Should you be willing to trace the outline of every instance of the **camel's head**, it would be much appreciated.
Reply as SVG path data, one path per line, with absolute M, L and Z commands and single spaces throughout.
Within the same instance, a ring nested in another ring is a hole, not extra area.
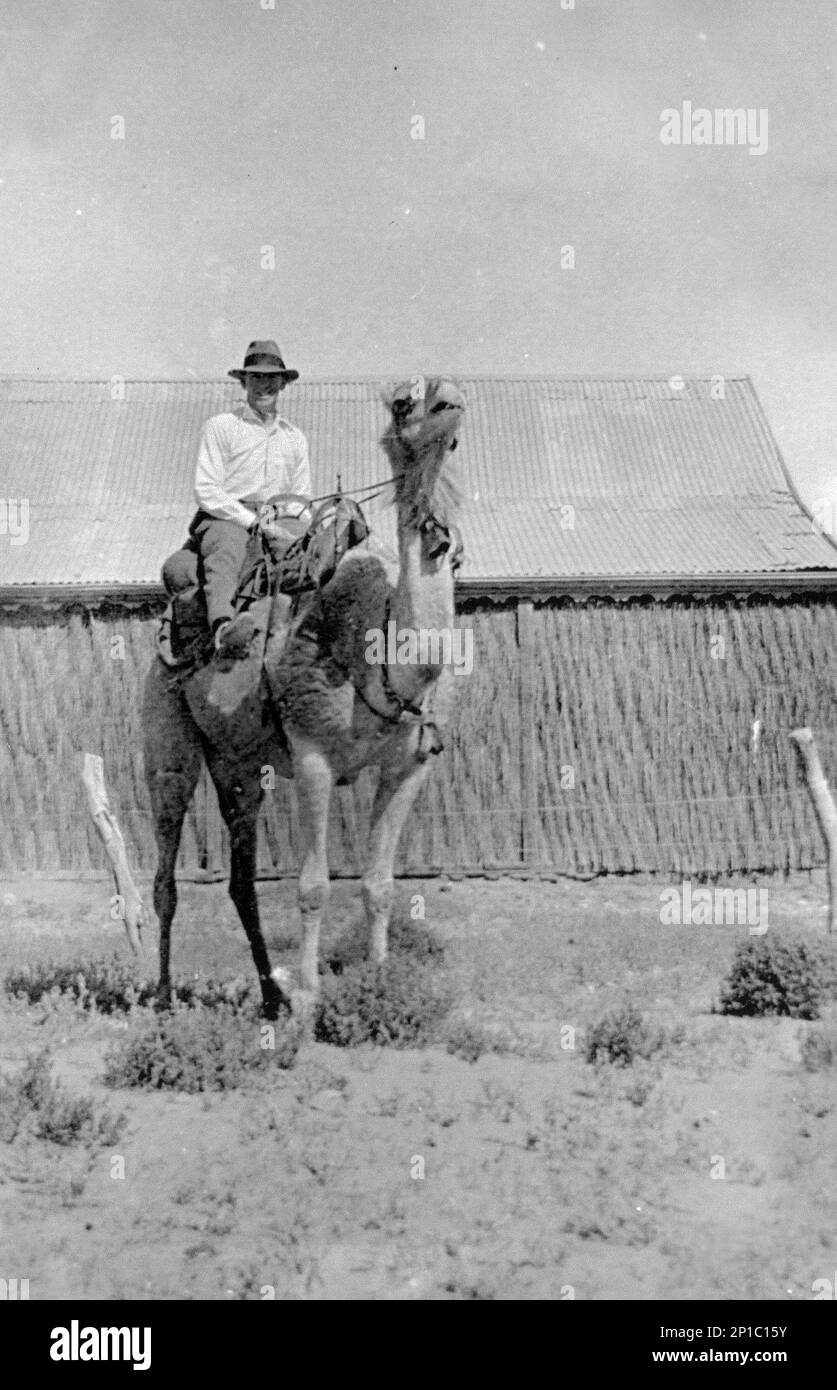
M 453 467 L 449 466 L 465 408 L 465 398 L 454 382 L 447 378 L 415 376 L 386 395 L 384 399 L 391 413 L 391 421 L 381 441 L 393 467 L 396 502 L 401 523 L 422 529 L 431 558 L 450 547 L 437 544 L 433 537 L 438 533 L 449 541 L 449 528 L 454 522 L 459 508 L 460 494 Z
M 417 376 L 399 385 L 383 398 L 393 417 L 384 438 L 384 446 L 399 445 L 415 458 L 429 450 L 435 454 L 455 450 L 457 443 L 457 435 L 465 409 L 465 398 L 454 382 L 446 378 Z

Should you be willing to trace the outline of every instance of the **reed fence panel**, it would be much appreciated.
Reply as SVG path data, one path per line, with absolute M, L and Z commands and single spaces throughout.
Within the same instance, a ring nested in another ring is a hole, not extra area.
M 800 724 L 812 727 L 832 786 L 837 782 L 837 606 L 832 598 L 815 595 L 740 601 L 556 600 L 461 601 L 456 622 L 473 634 L 473 672 L 453 679 L 453 713 L 446 744 L 408 821 L 398 859 L 399 873 L 516 871 L 585 874 L 641 870 L 700 876 L 810 867 L 824 863 L 824 851 L 787 734 Z M 31 605 L 0 612 L 0 873 L 102 869 L 102 849 L 88 820 L 78 766 L 82 751 L 100 754 L 132 865 L 140 872 L 153 870 L 156 852 L 142 766 L 141 699 L 160 606 L 87 608 L 78 602 L 53 611 Z M 178 866 L 182 873 L 224 873 L 228 847 L 213 788 L 204 776 L 187 816 Z M 330 830 L 331 863 L 335 874 L 359 872 L 375 779 L 371 772 L 335 794 Z M 294 790 L 282 781 L 265 798 L 258 863 L 263 874 L 296 873 L 299 844 Z

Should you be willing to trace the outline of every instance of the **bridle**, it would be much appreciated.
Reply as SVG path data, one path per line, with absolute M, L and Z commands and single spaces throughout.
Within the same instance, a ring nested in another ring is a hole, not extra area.
M 458 528 L 441 519 L 428 506 L 416 520 L 424 558 L 429 561 L 448 562 L 454 575 L 462 563 L 464 550 L 461 533 Z M 376 717 L 392 725 L 407 721 L 420 721 L 432 734 L 429 751 L 436 753 L 441 751 L 442 745 L 436 725 L 424 717 L 421 707 L 399 695 L 392 686 L 388 662 L 381 663 L 381 683 L 386 699 L 394 708 L 391 712 L 378 709 L 359 687 L 354 686 L 358 697 Z M 409 449 L 409 444 L 401 437 L 400 427 L 412 411 L 414 401 L 412 397 L 392 402 L 392 411 L 399 443 Z M 391 600 L 387 598 L 383 629 L 388 632 L 391 618 Z M 377 491 L 382 491 L 388 482 L 399 480 L 406 476 L 406 469 L 385 482 Z M 454 436 L 449 446 L 450 453 L 457 447 L 458 441 Z
M 421 535 L 423 553 L 427 559 L 449 563 L 454 576 L 461 565 L 464 553 L 461 534 L 458 528 L 441 521 L 432 513 L 428 512 L 419 524 L 418 529 Z M 399 695 L 392 686 L 389 671 L 389 665 L 386 661 L 381 664 L 381 682 L 386 699 L 396 707 L 392 713 L 378 709 L 356 684 L 355 689 L 360 699 L 375 716 L 394 725 L 406 720 L 421 720 L 431 725 L 432 721 L 425 721 L 421 707 Z M 388 633 L 392 610 L 390 597 L 387 597 L 384 619 L 384 631 Z M 438 746 L 433 752 L 441 751 L 441 741 Z M 439 734 L 434 723 L 433 728 Z
M 451 566 L 454 573 L 460 568 L 464 554 L 464 550 L 461 533 L 458 527 L 442 521 L 433 514 L 428 512 L 418 527 L 422 537 L 422 548 L 426 559 L 433 560 L 449 553 Z

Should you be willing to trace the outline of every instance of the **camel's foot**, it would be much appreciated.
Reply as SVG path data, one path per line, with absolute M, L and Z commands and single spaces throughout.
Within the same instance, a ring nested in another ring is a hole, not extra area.
M 292 1011 L 292 992 L 285 978 L 287 974 L 280 966 L 271 972 L 270 977 L 261 981 L 264 1017 L 271 1021 L 275 1021 L 282 1012 Z
M 317 992 L 304 989 L 297 989 L 292 992 L 291 1005 L 293 1017 L 300 1025 L 306 1034 L 310 1034 L 313 1030 L 318 998 Z
M 295 985 L 291 972 L 286 967 L 276 967 L 271 973 L 271 978 L 286 1000 L 294 1019 L 301 1024 L 306 1032 L 311 1032 L 318 999 L 319 990 L 308 987 L 304 984 L 300 987 Z
M 172 987 L 169 981 L 161 981 L 158 985 L 154 1001 L 154 1007 L 159 1012 L 165 1012 L 171 1010 L 172 996 Z

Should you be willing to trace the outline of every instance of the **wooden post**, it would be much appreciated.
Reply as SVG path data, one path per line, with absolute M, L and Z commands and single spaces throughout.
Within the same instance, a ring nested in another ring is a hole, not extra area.
M 518 644 L 520 719 L 520 784 L 521 794 L 520 859 L 523 867 L 534 866 L 539 860 L 539 845 L 537 799 L 537 773 L 535 695 L 535 639 L 534 606 L 531 600 L 517 599 L 517 640 Z
M 130 946 L 135 955 L 143 956 L 141 931 L 146 922 L 145 912 L 140 895 L 132 878 L 123 837 L 115 817 L 110 808 L 104 778 L 102 757 L 85 752 L 83 756 L 82 778 L 87 794 L 89 810 L 98 834 L 104 845 L 114 877 L 117 892 L 123 903 L 123 918 Z
M 804 765 L 808 787 L 814 806 L 818 822 L 825 842 L 827 855 L 827 877 L 829 893 L 829 931 L 837 931 L 837 810 L 827 782 L 812 732 L 808 727 L 792 730 L 790 737 L 796 744 Z

